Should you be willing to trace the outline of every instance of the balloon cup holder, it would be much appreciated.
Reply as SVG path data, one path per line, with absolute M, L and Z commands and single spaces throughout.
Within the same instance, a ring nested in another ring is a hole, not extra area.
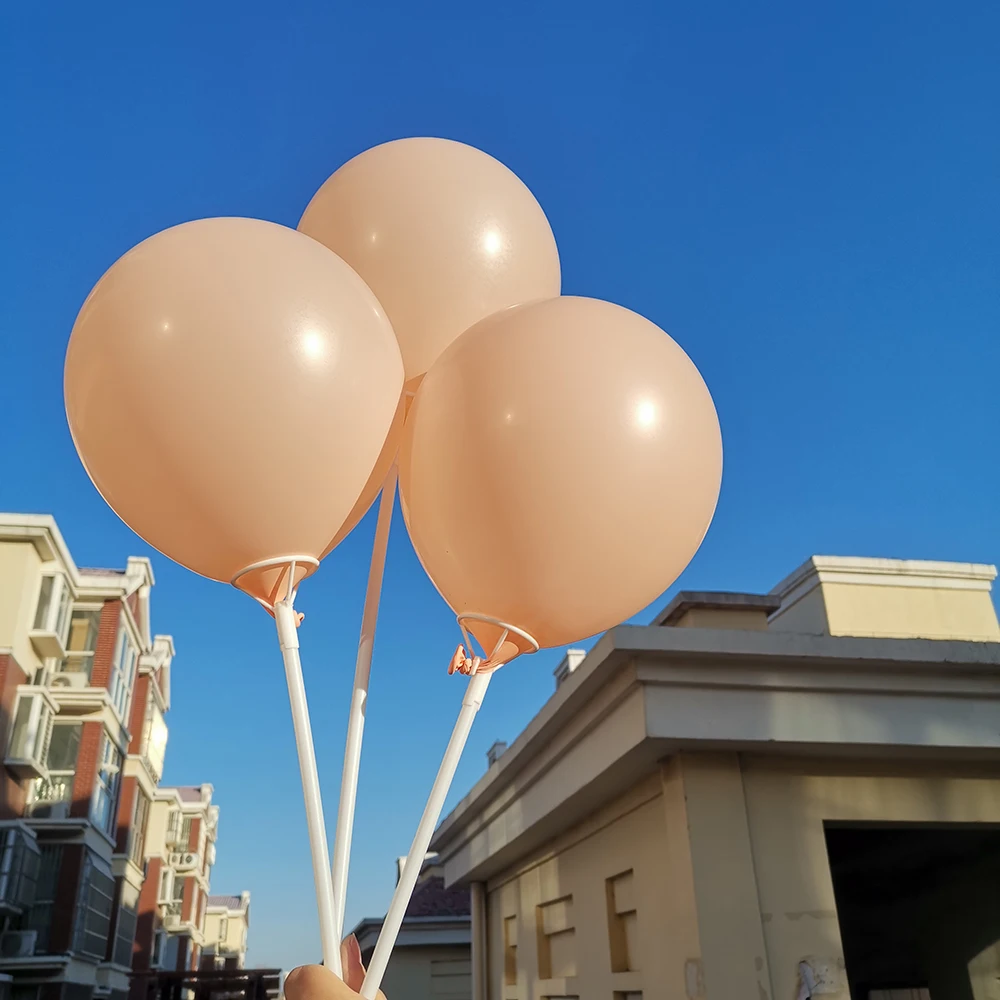
M 233 586 L 252 597 L 273 615 L 275 603 L 293 597 L 301 581 L 312 575 L 319 568 L 319 560 L 308 555 L 279 556 L 248 565 L 234 576 L 231 582 Z
M 474 650 L 473 637 L 478 641 L 484 653 L 483 661 L 478 668 L 479 672 L 492 671 L 521 655 L 537 652 L 541 646 L 527 631 L 493 617 L 474 613 L 464 613 L 457 616 L 457 620 L 470 655 Z M 487 649 L 491 651 L 485 656 Z

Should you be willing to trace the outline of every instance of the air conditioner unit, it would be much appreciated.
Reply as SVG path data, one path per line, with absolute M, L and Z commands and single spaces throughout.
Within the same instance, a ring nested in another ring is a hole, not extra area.
M 38 934 L 37 930 L 24 930 L 20 931 L 7 931 L 0 934 L 0 958 L 22 958 L 31 957 L 34 953 Z
M 65 801 L 48 802 L 44 801 L 34 803 L 31 807 L 31 818 L 36 819 L 62 820 L 69 819 L 70 803 Z
M 89 679 L 85 673 L 77 671 L 73 672 L 60 672 L 55 674 L 50 681 L 50 687 L 54 689 L 86 689 L 89 685 Z
M 170 854 L 170 866 L 180 871 L 192 870 L 198 867 L 199 855 L 193 852 L 176 852 Z

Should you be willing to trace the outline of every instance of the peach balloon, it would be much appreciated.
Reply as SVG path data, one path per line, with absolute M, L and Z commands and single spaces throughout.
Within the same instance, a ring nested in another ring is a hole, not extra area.
M 228 582 L 250 563 L 294 555 L 318 558 L 351 513 L 381 451 L 396 413 L 402 386 L 402 362 L 392 329 L 378 301 L 357 273 L 326 248 L 292 229 L 252 219 L 219 218 L 195 221 L 163 231 L 135 247 L 116 262 L 91 291 L 76 320 L 67 352 L 64 388 L 70 431 L 87 471 L 106 501 L 133 530 L 170 558 L 207 577 Z M 243 581 L 243 590 L 268 600 L 277 570 Z
M 682 349 L 653 323 L 622 307 L 589 298 L 563 297 L 513 308 L 484 319 L 452 344 L 423 379 L 407 421 L 400 456 L 400 499 L 414 548 L 432 581 L 455 612 L 489 616 L 527 631 L 543 648 L 563 645 L 605 630 L 643 610 L 675 580 L 698 549 L 713 515 L 721 483 L 722 443 L 716 412 L 704 380 Z M 470 629 L 488 652 L 501 634 L 496 627 L 479 623 Z
M 457 336 L 489 314 L 515 304 L 560 294 L 560 264 L 553 233 L 541 208 L 529 189 L 502 163 L 474 147 L 439 138 L 408 138 L 376 146 L 350 160 L 326 181 L 307 207 L 297 228 L 328 246 L 359 272 L 384 306 L 399 341 L 407 382 L 414 383 Z

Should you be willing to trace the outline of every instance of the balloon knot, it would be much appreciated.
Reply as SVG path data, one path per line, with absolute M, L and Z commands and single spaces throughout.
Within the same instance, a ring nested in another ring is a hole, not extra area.
M 464 644 L 459 644 L 449 664 L 448 673 L 451 675 L 457 673 L 465 675 L 473 675 L 477 673 L 483 662 L 481 658 L 477 656 L 468 656 Z

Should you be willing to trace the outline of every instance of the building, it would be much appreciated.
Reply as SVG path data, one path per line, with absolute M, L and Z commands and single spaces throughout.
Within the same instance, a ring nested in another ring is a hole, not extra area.
M 159 787 L 152 801 L 146 843 L 147 875 L 139 903 L 139 928 L 135 939 L 132 966 L 137 973 L 154 970 L 191 971 L 200 968 L 201 954 L 206 942 L 205 930 L 211 870 L 215 862 L 219 811 L 212 803 L 213 788 L 209 783 L 199 786 Z
M 51 516 L 0 515 L 0 744 L 5 752 L 0 799 L 0 831 L 4 846 L 0 887 L 3 927 L 0 937 L 0 971 L 11 976 L 12 995 L 20 1000 L 84 1000 L 94 995 L 124 997 L 128 989 L 132 942 L 144 870 L 143 837 L 150 793 L 162 767 L 172 645 L 170 637 L 151 633 L 150 595 L 154 580 L 148 559 L 130 558 L 124 571 L 77 568 Z
M 1000 968 L 1000 629 L 990 595 L 994 567 L 966 564 L 816 557 L 766 594 L 680 594 L 649 627 L 619 627 L 604 635 L 586 656 L 562 665 L 554 696 L 438 828 L 433 841 L 448 885 L 471 887 L 473 996 L 477 1000 L 606 1000 L 788 1000 L 792 998 L 968 1000 L 997 996 Z
M 206 969 L 234 969 L 241 970 L 245 968 L 249 924 L 250 892 L 244 891 L 240 896 L 214 895 L 208 897 L 204 932 L 205 944 L 202 951 L 201 968 Z
M 78 569 L 52 517 L 0 513 L 0 749 L 4 753 L 0 777 L 0 991 L 14 1000 L 126 1000 L 132 970 L 197 970 L 204 945 L 210 871 L 214 863 L 218 808 L 212 804 L 212 786 L 160 788 L 166 748 L 173 641 L 151 631 L 150 597 L 155 580 L 148 559 L 130 557 L 124 570 Z
M 428 855 L 406 912 L 382 985 L 382 992 L 393 1000 L 430 1000 L 440 998 L 451 1000 L 468 1000 L 471 989 L 471 962 L 470 949 L 471 917 L 469 889 L 461 887 L 445 887 L 443 872 L 434 855 Z M 359 942 L 363 963 L 367 966 L 382 926 L 382 919 L 366 918 L 353 931 Z M 397 880 L 405 858 L 397 860 Z

